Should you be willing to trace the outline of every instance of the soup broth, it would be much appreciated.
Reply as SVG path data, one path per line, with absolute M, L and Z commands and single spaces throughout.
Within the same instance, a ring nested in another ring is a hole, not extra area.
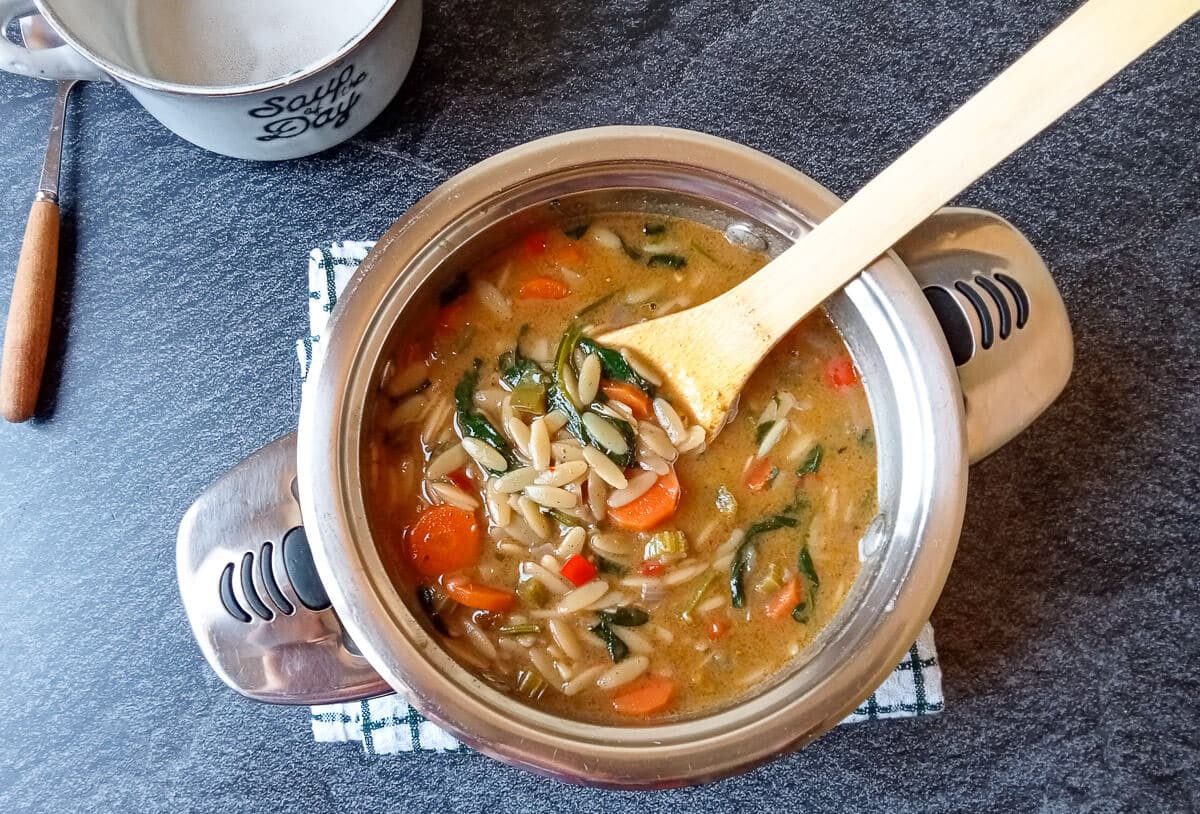
M 837 611 L 859 571 L 858 541 L 877 511 L 874 437 L 866 395 L 846 347 L 825 314 L 812 314 L 775 348 L 749 381 L 731 423 L 711 440 L 670 404 L 671 388 L 633 359 L 596 341 L 606 331 L 699 304 L 723 292 L 764 265 L 767 258 L 696 222 L 635 214 L 615 214 L 533 231 L 460 275 L 423 320 L 397 334 L 370 416 L 363 456 L 370 527 L 392 576 L 457 660 L 483 678 L 526 702 L 575 719 L 604 723 L 652 722 L 715 711 L 764 684 L 810 643 Z

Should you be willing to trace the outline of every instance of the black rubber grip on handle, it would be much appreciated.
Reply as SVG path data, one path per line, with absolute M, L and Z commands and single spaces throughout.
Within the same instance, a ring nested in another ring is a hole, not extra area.
M 319 611 L 330 607 L 331 603 L 318 574 L 313 559 L 308 539 L 303 527 L 297 526 L 288 531 L 283 540 L 283 561 L 286 575 L 302 604 L 310 610 Z

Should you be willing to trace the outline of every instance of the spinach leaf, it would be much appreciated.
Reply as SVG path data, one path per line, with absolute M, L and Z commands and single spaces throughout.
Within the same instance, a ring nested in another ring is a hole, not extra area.
M 626 441 L 626 451 L 622 453 L 617 453 L 606 448 L 601 444 L 589 438 L 590 444 L 602 452 L 611 460 L 620 467 L 625 468 L 632 466 L 636 456 L 636 431 L 627 421 L 598 413 L 592 413 L 618 431 Z
M 680 269 L 686 266 L 686 259 L 681 255 L 669 253 L 651 255 L 647 262 L 648 266 L 664 265 L 674 269 Z
M 596 413 L 597 417 L 614 427 L 627 442 L 627 450 L 623 455 L 611 452 L 593 439 L 583 423 L 581 414 L 565 391 L 562 384 L 567 366 L 574 370 L 572 358 L 575 349 L 584 345 L 581 325 L 573 321 L 566 330 L 561 340 L 555 357 L 554 380 L 547 391 L 547 407 L 561 412 L 567 417 L 566 430 L 583 443 L 597 448 L 619 466 L 626 467 L 632 464 L 635 454 L 636 433 L 629 423 L 613 417 Z M 591 348 L 600 348 L 590 340 L 586 340 Z M 601 356 L 602 368 L 604 363 Z
M 644 378 L 633 368 L 619 351 L 614 349 L 603 346 L 590 337 L 581 336 L 578 342 L 578 346 L 584 353 L 597 355 L 601 363 L 604 376 L 610 379 L 629 383 L 639 388 L 649 396 L 653 397 L 657 391 L 655 385 Z
M 438 295 L 439 305 L 445 306 L 456 300 L 467 292 L 469 288 L 469 280 L 466 272 L 460 272 Z
M 562 525 L 568 527 L 579 527 L 584 525 L 584 522 L 558 509 L 548 509 L 544 511 L 550 518 Z
M 613 560 L 608 559 L 602 556 L 596 556 L 596 565 L 599 572 L 619 576 L 624 575 L 627 571 L 625 566 Z
M 590 227 L 590 223 L 586 222 L 562 228 L 563 233 L 572 240 L 578 240 L 584 236 Z
M 588 435 L 582 423 L 582 417 L 573 403 L 557 381 L 547 389 L 546 397 L 547 405 L 547 412 L 558 411 L 567 417 L 565 428 L 570 434 L 586 443 L 590 443 Z
M 798 484 L 797 485 L 793 500 L 779 513 L 806 519 L 806 522 L 811 521 L 811 514 L 807 514 L 811 508 L 811 502 L 808 496 Z
M 755 443 L 756 447 L 761 444 L 763 440 L 777 422 L 772 420 L 758 424 L 755 431 Z
M 642 231 L 644 235 L 650 236 L 659 235 L 665 233 L 667 230 L 667 225 L 661 222 L 655 223 L 650 223 L 648 222 L 644 224 Z
M 565 369 L 569 365 L 573 366 L 572 356 L 582 337 L 582 327 L 578 321 L 572 321 L 567 327 L 561 339 L 555 355 L 554 368 L 554 374 L 557 381 L 562 381 Z
M 455 388 L 454 395 L 459 426 L 464 436 L 476 438 L 486 442 L 497 449 L 505 458 L 511 467 L 519 466 L 519 462 L 507 441 L 481 412 L 477 410 L 474 404 L 474 394 L 478 384 L 479 372 L 482 362 L 475 358 L 472 368 L 465 373 Z
M 809 620 L 814 610 L 819 586 L 819 579 L 812 561 L 807 543 L 801 548 L 798 560 L 798 569 L 805 586 L 803 600 L 793 609 L 792 614 L 794 620 L 803 623 Z
M 817 443 L 808 454 L 797 470 L 797 474 L 801 476 L 818 472 L 823 458 L 823 446 Z
M 417 596 L 419 605 L 425 612 L 435 630 L 443 635 L 449 635 L 449 629 L 444 619 L 437 609 L 434 590 L 431 586 L 422 585 L 417 588 Z
M 745 579 L 756 539 L 763 534 L 786 527 L 793 528 L 798 524 L 798 520 L 794 517 L 783 514 L 768 517 L 753 524 L 748 528 L 744 537 L 736 550 L 731 569 L 731 578 L 730 582 L 732 606 L 740 608 L 745 606 Z
M 497 362 L 502 382 L 512 389 L 523 383 L 544 384 L 547 376 L 538 363 L 532 359 L 523 355 L 520 348 L 522 339 L 530 327 L 526 324 L 521 327 L 513 350 L 501 354 Z
M 507 351 L 499 357 L 497 362 L 501 375 L 501 380 L 512 389 L 524 383 L 541 383 L 544 377 L 543 372 L 536 362 L 529 358 L 521 356 L 518 351 Z
M 618 235 L 618 239 L 625 254 L 631 259 L 636 261 L 641 259 L 642 255 L 641 251 L 627 243 L 624 238 Z
M 579 342 L 583 331 L 577 322 L 571 322 L 561 338 L 556 352 L 551 383 L 547 390 L 547 405 L 548 411 L 556 410 L 564 414 L 567 419 L 566 429 L 572 435 L 588 444 L 587 432 L 583 426 L 581 416 L 571 399 L 567 396 L 562 384 L 565 370 L 572 364 L 572 355 Z
M 612 662 L 619 662 L 628 656 L 628 647 L 622 639 L 613 632 L 606 621 L 602 621 L 588 630 L 604 642 Z
M 631 627 L 643 625 L 649 621 L 649 614 L 643 609 L 631 606 L 622 606 L 613 611 L 600 611 L 599 615 L 602 621 L 612 625 Z
M 602 296 L 592 302 L 579 311 L 576 318 L 580 318 L 600 308 L 612 299 L 615 295 L 624 289 L 617 289 Z

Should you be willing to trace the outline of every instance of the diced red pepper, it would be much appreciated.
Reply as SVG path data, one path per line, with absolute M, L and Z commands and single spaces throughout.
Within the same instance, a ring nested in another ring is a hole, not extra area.
M 406 343 L 395 351 L 394 357 L 398 366 L 405 367 L 414 364 L 427 358 L 429 352 L 427 348 L 415 339 Z
M 575 554 L 566 561 L 561 570 L 561 574 L 576 587 L 584 585 L 594 579 L 597 573 L 597 568 L 580 554 Z
M 766 458 L 762 458 L 755 461 L 746 471 L 744 475 L 744 484 L 752 491 L 761 491 L 770 485 L 774 468 L 770 460 Z
M 825 372 L 826 380 L 830 387 L 841 388 L 855 384 L 858 380 L 858 375 L 850 356 L 841 356 L 828 363 Z
M 715 641 L 723 636 L 728 630 L 731 624 L 728 618 L 722 617 L 718 617 L 711 620 L 706 631 L 706 635 L 710 640 Z
M 437 312 L 436 325 L 435 331 L 439 337 L 445 337 L 451 335 L 459 329 L 465 323 L 467 304 L 464 298 L 460 298 L 444 306 Z
M 545 232 L 541 231 L 536 231 L 527 235 L 522 241 L 522 251 L 530 257 L 540 257 L 546 252 L 548 244 L 547 236 Z
M 463 490 L 469 492 L 474 489 L 474 484 L 465 467 L 448 474 L 447 477 L 454 485 Z
M 639 567 L 639 573 L 643 576 L 656 576 L 662 573 L 665 568 L 663 562 L 657 559 L 650 559 L 642 562 Z

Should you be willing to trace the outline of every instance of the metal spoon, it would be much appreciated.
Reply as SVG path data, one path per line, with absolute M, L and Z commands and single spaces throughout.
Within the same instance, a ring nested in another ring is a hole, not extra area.
M 660 369 L 710 437 L 722 427 L 743 386 L 764 356 L 791 328 L 942 205 L 1044 129 L 1199 10 L 1200 0 L 1091 0 L 924 137 L 812 231 L 754 275 L 726 293 L 700 306 L 618 330 L 600 338 L 606 343 L 630 348 Z
M 24 422 L 34 415 L 46 359 L 52 316 L 57 270 L 60 218 L 58 195 L 63 137 L 67 100 L 77 80 L 58 81 L 47 148 L 40 181 L 27 221 L 10 303 L 0 366 L 0 413 L 9 422 Z M 21 24 L 22 34 L 27 44 L 36 47 L 52 47 L 61 43 L 56 34 L 38 17 L 26 17 Z

